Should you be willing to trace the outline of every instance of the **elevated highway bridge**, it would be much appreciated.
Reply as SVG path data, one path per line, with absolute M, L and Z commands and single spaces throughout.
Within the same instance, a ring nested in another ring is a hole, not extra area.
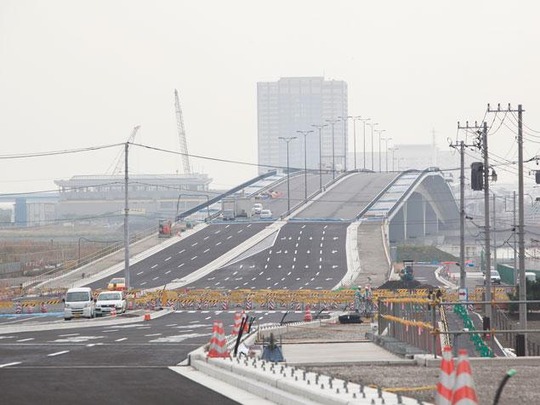
M 262 201 L 274 214 L 273 220 L 243 220 L 227 222 L 217 220 L 197 226 L 189 236 L 174 237 L 144 254 L 140 254 L 130 262 L 131 287 L 139 289 L 179 288 L 248 289 L 291 289 L 330 290 L 345 284 L 360 285 L 366 283 L 377 286 L 385 282 L 390 274 L 390 245 L 412 241 L 443 242 L 445 235 L 454 235 L 459 227 L 458 206 L 446 181 L 438 170 L 392 173 L 354 172 L 344 174 L 332 181 L 330 174 L 325 176 L 323 190 L 319 190 L 319 175 L 309 173 L 306 187 L 303 173 L 291 175 L 289 188 L 284 176 L 271 187 L 281 197 Z M 124 276 L 123 262 L 104 271 L 91 277 L 71 279 L 69 286 L 88 285 L 101 289 L 110 278 Z M 60 277 L 55 282 L 57 286 L 63 282 Z M 288 202 L 292 209 L 287 213 Z M 303 199 L 307 191 L 308 200 Z

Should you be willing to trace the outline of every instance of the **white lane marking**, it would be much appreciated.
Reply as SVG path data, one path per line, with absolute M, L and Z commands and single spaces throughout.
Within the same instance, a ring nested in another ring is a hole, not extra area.
M 321 273 L 319 272 L 317 272 L 316 275 L 317 276 Z
M 69 350 L 64 350 L 66 351 L 62 351 L 54 353 L 49 354 L 46 356 L 51 357 L 56 356 L 64 354 L 69 353 Z
M 296 262 L 296 257 L 293 257 L 293 262 Z
M 321 251 L 320 249 L 320 255 L 324 254 L 323 253 L 322 249 Z
M 325 229 L 329 226 L 327 225 L 326 225 L 322 228 Z
M 336 236 L 337 237 L 333 237 L 333 240 L 336 240 L 340 238 Z
M 153 269 L 157 267 L 158 265 L 159 264 L 154 264 L 156 265 L 151 266 L 151 269 Z
M 191 261 L 195 260 L 198 256 L 195 256 L 191 258 Z
M 160 278 L 159 277 L 158 275 L 156 278 L 155 276 L 152 280 L 154 281 Z
M 209 239 L 209 236 L 206 236 L 206 237 L 202 239 L 205 240 Z
M 290 276 L 292 272 L 291 271 L 287 273 L 287 276 Z
M 142 282 L 140 285 L 142 286 L 148 283 L 146 282 Z
M 310 254 L 310 250 L 307 250 L 307 254 Z
M 240 233 L 243 232 L 243 229 L 241 229 L 236 233 Z
M 195 243 L 191 245 L 193 247 L 197 245 L 198 243 L 199 242 L 195 242 Z
M 231 235 L 226 238 L 228 240 L 232 238 L 232 235 Z
M 209 249 L 204 250 L 203 254 L 204 253 L 206 253 L 211 249 L 207 248 Z
M 324 241 L 324 237 L 325 236 L 321 237 L 321 241 Z
M 265 272 L 263 271 L 262 271 L 258 274 L 261 275 Z
M 252 281 L 254 281 L 258 278 L 256 277 L 254 277 L 253 276 Z
M 173 257 L 168 257 L 163 261 L 168 261 Z
M 239 271 L 235 271 L 234 273 L 233 271 L 233 276 L 237 274 L 238 272 Z
M 264 267 L 264 269 L 267 269 L 268 268 L 268 264 L 267 263 Z
M 16 341 L 18 342 L 24 342 L 33 340 L 36 338 L 24 338 L 26 339 L 20 339 Z
M 181 254 L 185 252 L 185 249 L 184 249 L 180 251 L 179 250 L 178 254 Z
M 160 336 L 163 334 L 161 333 L 155 333 L 151 334 L 147 334 L 144 336 L 149 337 L 156 336 Z
M 320 243 L 320 248 L 324 247 L 323 246 L 323 243 Z
M 21 362 L 14 362 L 10 363 L 0 364 L 0 368 L 1 368 L 7 367 L 19 364 L 21 364 Z
M 218 246 L 223 242 L 219 241 L 221 242 L 216 243 L 216 246 Z
M 183 266 L 184 266 L 185 263 L 183 263 L 177 266 L 179 268 Z
M 126 337 L 122 338 L 120 338 L 115 340 L 116 342 L 120 342 L 129 339 Z
M 142 272 L 138 272 L 137 275 L 140 275 L 144 273 L 144 271 L 140 271 Z
M 116 332 L 120 329 L 110 329 L 109 330 L 105 330 L 101 331 L 104 333 L 111 332 Z
M 294 253 L 295 256 L 297 254 L 297 250 L 295 250 Z
M 72 333 L 70 334 L 63 334 L 57 335 L 61 337 L 73 336 L 77 336 L 80 334 L 78 333 Z
M 169 324 L 165 326 L 167 327 L 171 327 L 179 325 L 175 323 L 173 324 Z
M 171 271 L 172 270 L 167 270 L 169 271 L 165 272 L 165 274 L 169 274 Z

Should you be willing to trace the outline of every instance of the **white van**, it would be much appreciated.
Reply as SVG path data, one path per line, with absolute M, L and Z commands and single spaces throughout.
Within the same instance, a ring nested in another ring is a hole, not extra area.
M 88 287 L 82 287 L 78 288 L 72 288 L 68 290 L 64 299 L 63 298 L 64 306 L 64 320 L 70 320 L 74 317 L 80 317 L 93 318 L 95 315 L 95 300 L 92 295 L 92 290 Z

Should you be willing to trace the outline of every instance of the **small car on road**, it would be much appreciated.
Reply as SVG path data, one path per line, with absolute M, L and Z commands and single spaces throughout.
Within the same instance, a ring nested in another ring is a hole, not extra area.
M 114 278 L 109 281 L 109 282 L 107 286 L 107 289 L 111 291 L 122 291 L 126 290 L 125 278 Z
M 260 213 L 260 218 L 263 219 L 270 219 L 272 218 L 272 214 L 271 210 L 267 209 L 262 209 Z
M 102 316 L 106 314 L 110 314 L 115 308 L 117 314 L 125 313 L 127 306 L 127 302 L 123 291 L 103 291 L 98 295 L 97 300 L 95 306 L 95 316 Z

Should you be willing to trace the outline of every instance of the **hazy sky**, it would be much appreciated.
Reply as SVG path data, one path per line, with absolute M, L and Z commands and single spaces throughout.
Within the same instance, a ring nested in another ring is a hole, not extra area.
M 457 121 L 483 120 L 487 103 L 524 104 L 528 140 L 525 158 L 538 154 L 540 142 L 540 95 L 540 63 L 538 19 L 540 3 L 533 0 L 513 3 L 499 0 L 479 1 L 315 1 L 179 1 L 48 1 L 0 0 L 0 129 L 3 155 L 98 146 L 126 142 L 135 124 L 142 126 L 135 142 L 178 151 L 173 91 L 179 89 L 190 154 L 257 163 L 256 83 L 291 76 L 321 76 L 348 82 L 350 114 L 373 118 L 395 143 L 429 143 L 434 128 L 439 146 L 446 148 L 448 136 L 455 140 Z M 81 154 L 34 159 L 0 160 L 0 193 L 55 189 L 53 179 L 66 179 L 76 174 L 106 174 L 122 149 L 118 148 Z M 257 174 L 253 167 L 193 159 L 192 166 L 198 171 L 207 172 L 214 180 L 213 187 L 226 188 Z M 131 168 L 134 172 L 172 173 L 181 168 L 178 159 L 161 153 L 150 153 L 134 148 Z M 514 122 L 508 119 L 490 139 L 494 152 L 509 159 L 515 159 Z M 496 120 L 493 131 L 501 124 Z

